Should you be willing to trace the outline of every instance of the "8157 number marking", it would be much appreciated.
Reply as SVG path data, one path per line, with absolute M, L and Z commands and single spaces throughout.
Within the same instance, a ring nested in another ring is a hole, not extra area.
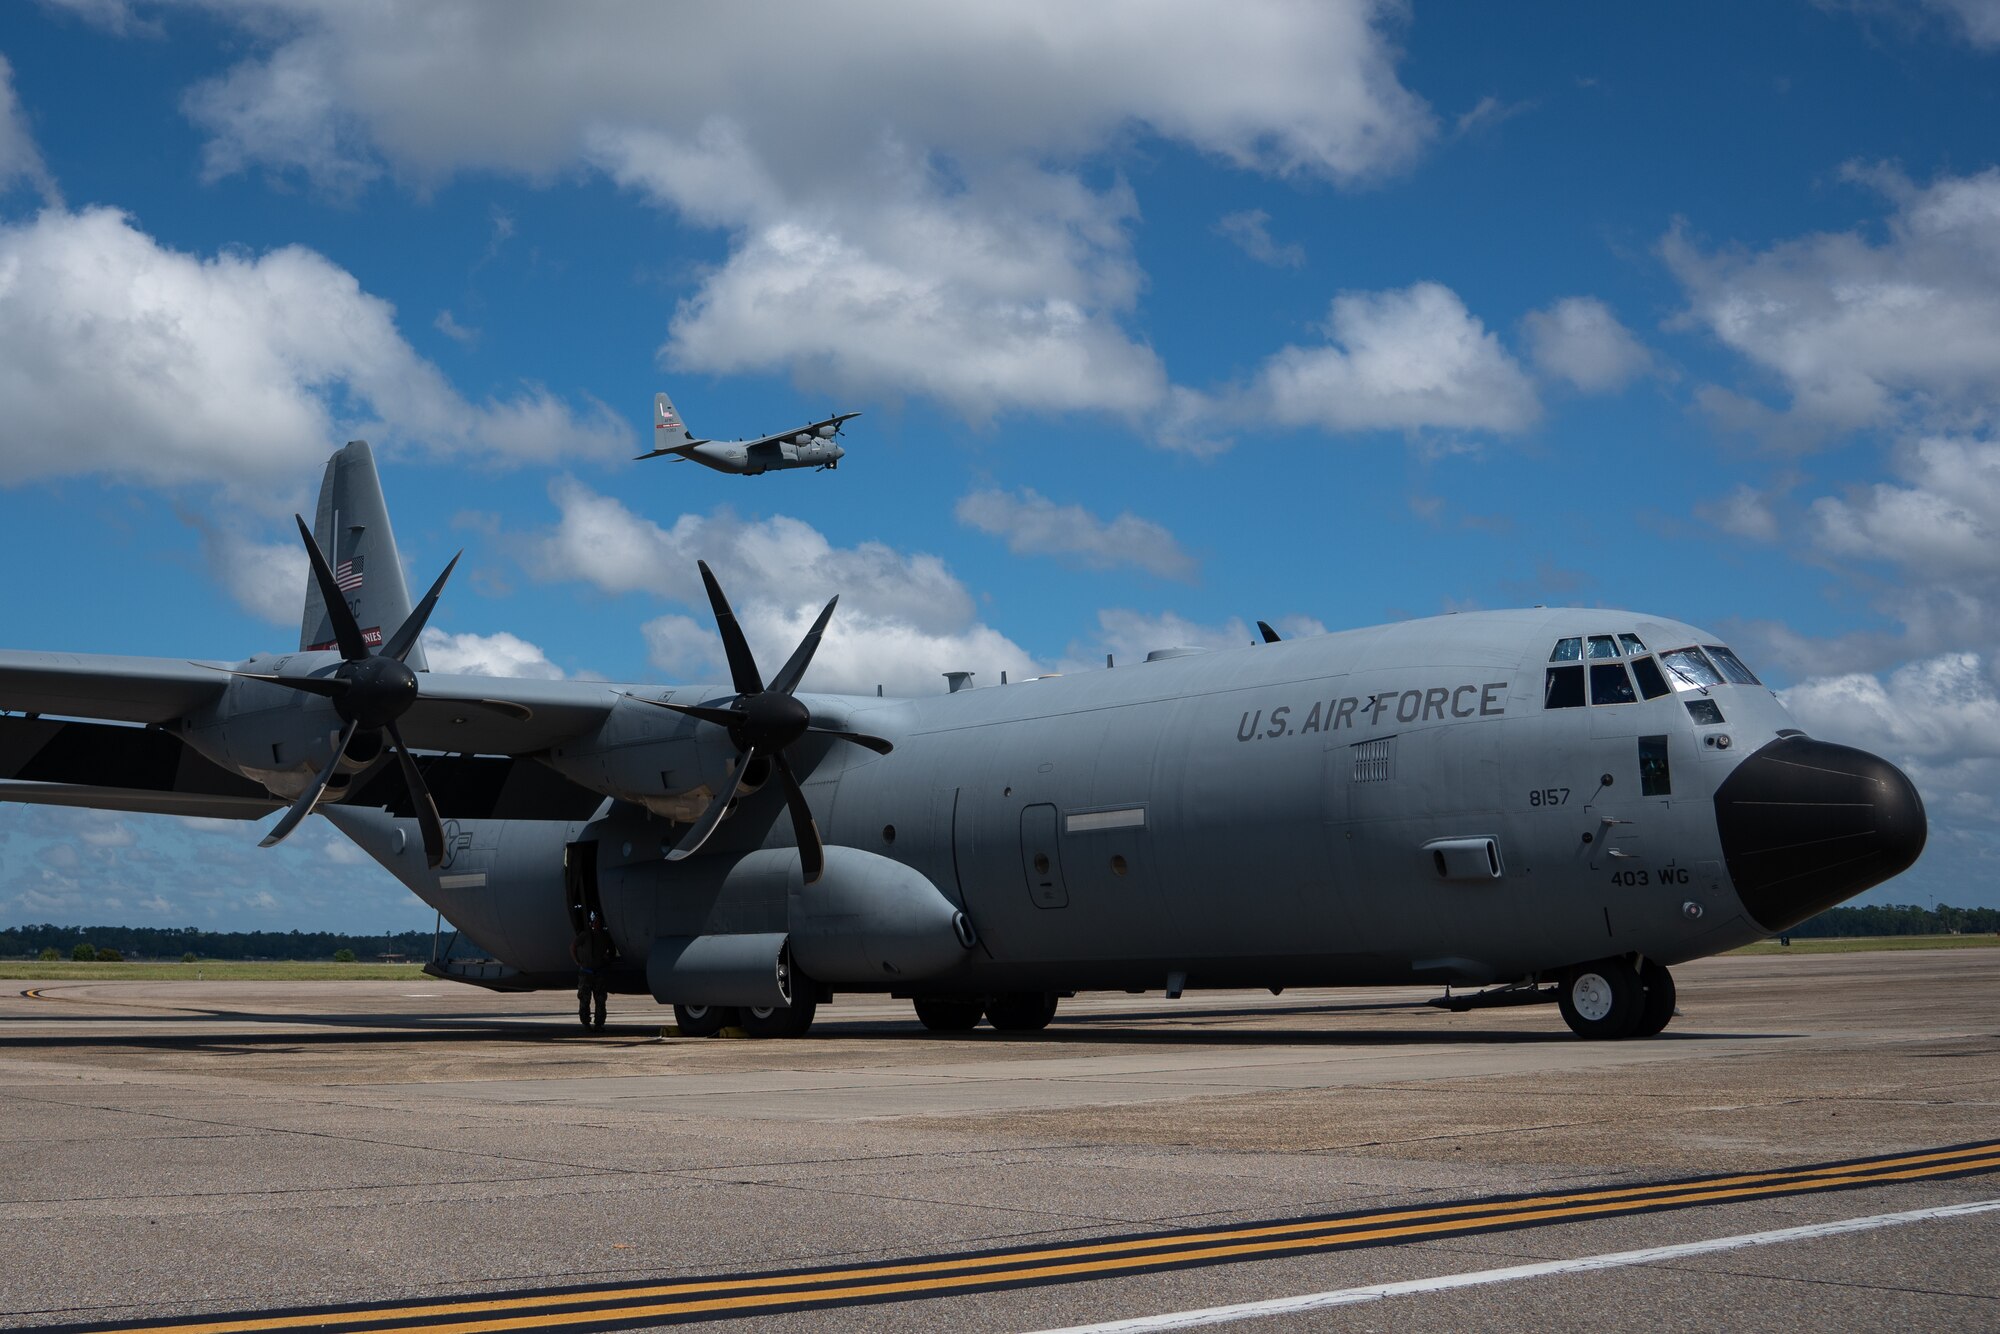
M 1531 790 L 1529 800 L 1530 807 L 1556 806 L 1565 805 L 1569 798 L 1571 790 L 1565 787 L 1551 787 Z

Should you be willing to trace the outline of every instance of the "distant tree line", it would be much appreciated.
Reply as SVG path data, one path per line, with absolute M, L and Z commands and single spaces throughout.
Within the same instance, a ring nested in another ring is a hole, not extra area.
M 1958 908 L 1942 904 L 1932 908 L 1906 904 L 1892 905 L 1843 906 L 1830 909 L 1785 933 L 1800 938 L 1933 935 L 1938 934 L 2000 934 L 2000 908 Z
M 412 931 L 390 934 L 362 935 L 328 932 L 211 932 L 196 929 L 39 924 L 0 929 L 0 957 L 36 958 L 51 950 L 62 959 L 74 958 L 79 945 L 89 944 L 101 960 L 108 950 L 125 959 L 176 960 L 191 955 L 201 959 L 310 961 L 329 960 L 344 952 L 365 962 L 384 954 L 400 954 L 421 960 L 430 957 L 432 932 Z

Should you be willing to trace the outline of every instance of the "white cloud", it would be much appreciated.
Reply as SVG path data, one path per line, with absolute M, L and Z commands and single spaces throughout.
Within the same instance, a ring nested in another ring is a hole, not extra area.
M 1893 756 L 1936 760 L 1963 757 L 2000 758 L 2000 699 L 1978 653 L 1959 652 L 1906 664 L 1885 677 L 1864 673 L 1810 679 L 1781 693 L 1781 698 L 1814 735 Z
M 1648 368 L 1652 357 L 1602 301 L 1588 297 L 1563 298 L 1546 309 L 1531 312 L 1522 319 L 1532 359 L 1545 376 L 1562 379 L 1584 393 L 1614 393 Z
M 1695 508 L 1698 516 L 1733 535 L 1760 542 L 1775 542 L 1781 530 L 1765 494 L 1747 484 L 1741 484 L 1724 498 Z
M 1966 40 L 1976 47 L 1987 48 L 2000 46 L 2000 0 L 1924 0 L 1926 6 L 1955 20 Z
M 639 517 L 619 502 L 565 478 L 550 488 L 561 518 L 530 544 L 529 568 L 540 578 L 581 580 L 608 594 L 644 592 L 694 608 L 696 615 L 670 613 L 643 627 L 652 663 L 678 678 L 726 679 L 726 670 L 695 561 L 702 558 L 713 568 L 766 674 L 788 657 L 828 599 L 838 595 L 841 602 L 806 681 L 808 689 L 868 693 L 879 683 L 896 693 L 936 692 L 949 669 L 1033 674 L 1033 658 L 1001 633 L 974 621 L 972 597 L 939 558 L 924 553 L 905 555 L 877 541 L 836 548 L 813 526 L 786 516 L 746 522 L 724 508 L 707 515 L 683 514 L 668 528 Z
M 480 330 L 461 325 L 449 309 L 441 309 L 433 321 L 433 327 L 459 344 L 466 346 L 474 345 L 480 339 Z
M 389 304 L 362 291 L 353 276 L 312 251 L 294 245 L 255 257 L 231 251 L 206 259 L 162 247 L 117 210 L 95 207 L 76 213 L 51 210 L 0 231 L 0 480 L 101 472 L 162 482 L 221 480 L 266 503 L 270 480 L 310 469 L 334 441 L 357 436 L 416 446 L 439 455 L 481 455 L 507 460 L 630 453 L 630 428 L 599 403 L 580 415 L 539 387 L 527 387 L 511 399 L 470 404 L 401 338 Z
M 1253 260 L 1274 267 L 1302 268 L 1306 259 L 1303 247 L 1295 243 L 1279 245 L 1271 236 L 1268 228 L 1269 214 L 1260 209 L 1230 213 L 1221 218 L 1214 230 L 1236 245 Z
M 1284 348 L 1265 364 L 1252 391 L 1252 402 L 1273 421 L 1288 425 L 1315 425 L 1332 432 L 1436 427 L 1510 432 L 1523 430 L 1537 419 L 1540 410 L 1534 387 L 1515 360 L 1448 287 L 1425 281 L 1404 289 L 1371 293 L 1349 292 L 1334 298 L 1326 327 L 1327 345 Z
M 251 539 L 238 528 L 221 526 L 197 516 L 187 520 L 200 531 L 204 558 L 211 574 L 243 609 L 259 619 L 280 626 L 296 626 L 301 617 L 309 568 L 303 545 L 297 540 L 263 543 Z
M 2000 577 L 2000 443 L 1986 440 L 1931 437 L 1918 440 L 1899 450 L 1898 470 L 1911 484 L 1905 487 L 1879 482 L 1844 499 L 1828 497 L 1815 501 L 1811 510 L 1819 545 L 1833 554 L 1861 559 L 1884 560 L 1922 571 L 1929 580 L 1950 580 L 1967 576 Z
M 810 524 L 784 515 L 746 522 L 724 507 L 707 515 L 683 514 L 665 528 L 633 513 L 620 500 L 597 493 L 571 479 L 560 479 L 549 490 L 561 516 L 555 527 L 534 541 L 531 571 L 544 578 L 583 580 L 610 594 L 642 591 L 707 610 L 707 601 L 695 563 L 700 558 L 711 566 L 733 604 L 741 597 L 778 592 L 788 605 L 821 605 L 835 594 L 842 596 L 842 615 L 855 612 L 939 631 L 961 626 L 972 617 L 972 598 L 936 555 L 905 555 L 878 541 L 838 549 Z
M 448 633 L 432 627 L 425 630 L 422 636 L 423 649 L 431 670 L 441 673 L 541 679 L 562 679 L 565 675 L 562 669 L 551 662 L 541 648 L 508 632 L 483 635 L 472 633 Z
M 4 55 L 0 53 L 0 195 L 4 195 L 14 182 L 24 180 L 37 189 L 51 206 L 60 206 L 60 196 L 52 176 L 48 172 L 27 124 L 13 87 L 12 68 Z
M 1858 231 L 1812 235 L 1780 243 L 1760 252 L 1728 249 L 1706 254 L 1678 227 L 1662 241 L 1662 254 L 1685 290 L 1689 304 L 1681 323 L 1702 327 L 1776 381 L 1789 399 L 1785 418 L 1796 431 L 1819 432 L 1911 424 L 1945 431 L 1993 426 L 2000 397 L 2000 168 L 1964 177 L 1942 177 L 1921 189 L 1892 169 L 1849 166 L 1846 178 L 1880 189 L 1895 205 L 1879 245 Z M 1756 413 L 1731 396 L 1717 400 L 1738 420 L 1754 420 Z
M 1016 682 L 1041 671 L 1031 656 L 998 631 L 980 623 L 949 630 L 925 629 L 900 620 L 850 611 L 844 598 L 806 675 L 803 689 L 814 692 L 872 694 L 878 684 L 890 695 L 936 694 L 945 689 L 944 672 L 973 671 L 981 684 L 997 684 L 1003 670 Z M 714 626 L 671 614 L 643 626 L 652 664 L 682 680 L 698 677 L 726 683 L 729 677 Z M 741 602 L 731 598 L 760 666 L 768 674 L 794 649 L 820 610 L 819 605 L 790 605 L 762 596 Z
M 1104 570 L 1129 565 L 1165 579 L 1191 580 L 1199 568 L 1170 531 L 1161 525 L 1124 511 L 1110 521 L 1101 520 L 1080 505 L 1061 506 L 1030 488 L 1014 493 L 991 489 L 969 493 L 959 501 L 954 512 L 961 523 L 1006 540 L 1009 550 L 1019 554 L 1053 555 L 1090 569 Z
M 1396 80 L 1398 5 L 1265 0 L 1221 9 L 1192 0 L 930 5 L 908 0 L 871 7 L 866 23 L 844 6 L 796 6 L 772 23 L 732 10 L 507 8 L 461 0 L 416 10 L 319 2 L 231 11 L 267 49 L 188 94 L 187 109 L 207 131 L 210 175 L 261 167 L 303 174 L 322 190 L 351 195 L 387 171 L 424 186 L 466 170 L 496 169 L 542 180 L 584 162 L 697 224 L 731 231 L 730 252 L 675 314 L 661 359 L 675 369 L 725 373 L 788 369 L 807 387 L 848 394 L 928 394 L 976 422 L 1008 409 L 1146 414 L 1163 406 L 1173 387 L 1153 350 L 1122 327 L 1144 282 L 1127 235 L 1137 207 L 1124 184 L 1085 185 L 1073 165 L 1149 133 L 1255 172 L 1352 184 L 1408 165 L 1436 131 L 1431 111 Z
M 1052 0 L 940 7 L 910 0 L 871 6 L 865 23 L 845 6 L 794 6 L 776 23 L 725 10 L 678 12 L 643 6 L 576 10 L 441 0 L 420 10 L 309 1 L 239 7 L 231 12 L 256 35 L 283 38 L 189 98 L 194 117 L 211 132 L 217 170 L 257 165 L 300 170 L 335 183 L 387 163 L 408 176 L 433 179 L 464 169 L 498 169 L 545 176 L 566 166 L 593 124 L 640 124 L 688 135 L 713 112 L 747 125 L 785 175 L 840 174 L 886 126 L 922 127 L 932 149 L 968 159 L 1090 152 L 1137 126 L 1256 171 L 1356 181 L 1407 164 L 1434 132 L 1430 111 L 1395 79 L 1394 49 L 1382 28 L 1393 5 L 1267 0 L 1219 11 L 1197 0 L 1112 0 L 1083 7 Z

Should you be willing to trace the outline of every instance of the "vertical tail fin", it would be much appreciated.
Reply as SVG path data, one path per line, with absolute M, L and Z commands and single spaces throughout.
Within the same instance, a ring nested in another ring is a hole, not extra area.
M 671 449 L 694 440 L 692 434 L 685 425 L 667 394 L 663 392 L 656 394 L 654 421 L 655 436 L 653 446 L 655 450 Z
M 375 648 L 406 619 L 412 607 L 371 450 L 365 441 L 352 441 L 329 458 L 318 500 L 313 532 L 370 646 Z M 334 631 L 319 589 L 311 576 L 307 577 L 300 649 L 333 648 Z M 415 671 L 428 670 L 421 643 L 412 648 L 405 662 Z

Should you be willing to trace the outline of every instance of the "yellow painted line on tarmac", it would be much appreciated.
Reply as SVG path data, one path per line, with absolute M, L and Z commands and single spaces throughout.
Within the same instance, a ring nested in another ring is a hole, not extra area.
M 922 1258 L 758 1276 L 728 1276 L 342 1308 L 334 1307 L 64 1328 L 101 1334 L 260 1334 L 290 1330 L 422 1331 L 426 1334 L 500 1334 L 504 1331 L 610 1328 L 667 1321 L 933 1296 L 971 1289 L 1077 1281 L 1129 1272 L 1225 1263 L 1616 1216 L 1986 1172 L 2000 1171 L 2000 1140 L 1905 1154 L 1771 1171 L 1608 1188 L 1161 1233 L 969 1255 Z

